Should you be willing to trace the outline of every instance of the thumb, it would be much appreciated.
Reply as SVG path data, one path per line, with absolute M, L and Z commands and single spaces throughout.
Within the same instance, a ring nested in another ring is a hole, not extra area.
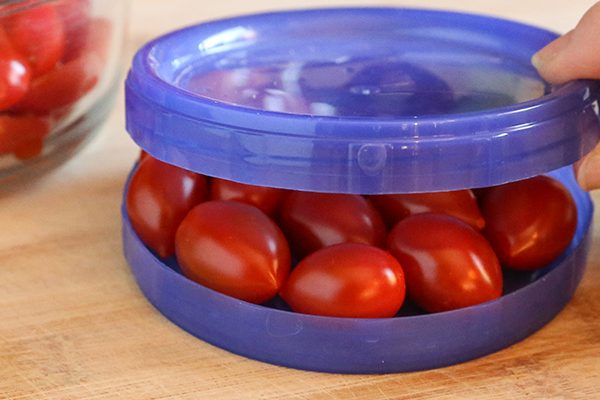
M 600 2 L 597 2 L 582 18 L 576 28 L 552 42 L 533 56 L 532 62 L 544 79 L 551 83 L 559 84 L 576 79 L 600 79 Z

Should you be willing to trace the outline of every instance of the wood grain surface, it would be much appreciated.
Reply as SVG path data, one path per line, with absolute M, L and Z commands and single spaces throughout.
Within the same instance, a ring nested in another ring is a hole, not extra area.
M 153 309 L 141 295 L 121 254 L 119 207 L 123 181 L 138 151 L 124 132 L 123 99 L 121 94 L 111 117 L 96 139 L 70 162 L 38 179 L 0 190 L 0 399 L 129 399 L 355 399 L 595 399 L 600 398 L 600 231 L 596 227 L 588 270 L 571 303 L 555 320 L 526 340 L 496 354 L 455 366 L 426 372 L 367 376 L 348 376 L 305 372 L 277 367 L 239 357 L 198 340 L 174 326 Z M 122 64 L 125 70 L 134 49 L 153 36 L 180 26 L 217 17 L 261 10 L 342 4 L 423 6 L 423 1 L 251 1 L 134 0 L 131 5 L 130 42 Z M 536 0 L 448 1 L 429 0 L 426 7 L 465 10 L 508 17 L 562 31 L 570 29 L 593 1 Z

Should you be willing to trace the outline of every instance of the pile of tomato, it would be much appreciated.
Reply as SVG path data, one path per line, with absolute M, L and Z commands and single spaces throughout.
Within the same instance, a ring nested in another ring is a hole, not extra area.
M 68 115 L 77 101 L 95 87 L 102 72 L 107 54 L 111 25 L 107 19 L 92 17 L 90 0 L 57 0 L 51 1 L 28 0 L 0 5 L 0 154 L 14 154 L 17 158 L 26 159 L 39 155 L 42 151 L 44 139 L 63 118 Z
M 185 276 L 207 287 L 245 301 L 261 304 L 278 295 L 296 312 L 329 316 L 371 318 L 391 317 L 397 314 L 407 297 L 425 312 L 441 312 L 478 304 L 501 297 L 503 287 L 503 269 L 529 271 L 544 267 L 563 252 L 572 240 L 577 222 L 577 211 L 573 199 L 559 181 L 543 176 L 488 188 L 434 193 L 378 195 L 370 196 L 293 191 L 248 185 L 205 176 L 175 167 L 142 153 L 142 158 L 130 181 L 126 199 L 127 212 L 134 229 L 143 242 L 161 258 L 175 256 Z

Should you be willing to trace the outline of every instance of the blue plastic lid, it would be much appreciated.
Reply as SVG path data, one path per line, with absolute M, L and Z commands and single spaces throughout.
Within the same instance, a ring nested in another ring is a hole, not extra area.
M 531 56 L 557 35 L 539 28 L 488 17 L 447 12 L 406 9 L 367 8 L 294 11 L 248 16 L 197 25 L 163 36 L 147 44 L 135 56 L 126 84 L 127 129 L 138 144 L 158 159 L 198 172 L 245 183 L 302 190 L 372 194 L 377 193 L 436 191 L 493 185 L 537 175 L 575 162 L 600 140 L 599 81 L 576 81 L 556 88 L 546 85 L 529 62 Z

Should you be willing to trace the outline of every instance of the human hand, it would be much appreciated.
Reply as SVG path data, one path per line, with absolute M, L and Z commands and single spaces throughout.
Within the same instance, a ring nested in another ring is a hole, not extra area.
M 541 76 L 550 83 L 559 84 L 576 79 L 600 79 L 600 2 L 598 2 L 585 14 L 575 28 L 549 44 L 533 56 L 532 63 L 538 70 Z M 600 189 L 600 144 L 575 165 L 575 172 L 580 186 L 585 190 Z

